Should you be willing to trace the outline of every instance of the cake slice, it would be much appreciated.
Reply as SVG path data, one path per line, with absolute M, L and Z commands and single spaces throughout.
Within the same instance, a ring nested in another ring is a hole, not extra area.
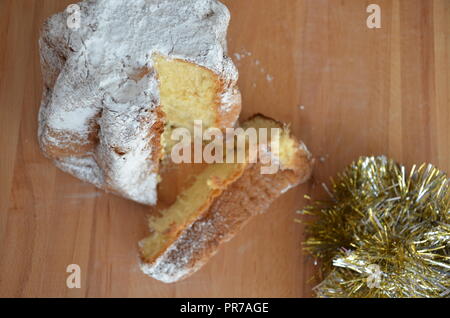
M 165 283 L 173 283 L 185 278 L 196 272 L 216 253 L 220 244 L 229 240 L 248 223 L 251 218 L 266 211 L 273 201 L 291 188 L 307 181 L 312 172 L 313 159 L 305 146 L 292 136 L 287 126 L 275 121 L 259 115 L 243 124 L 243 128 L 281 128 L 279 148 L 279 171 L 274 174 L 261 174 L 262 163 L 224 164 L 213 164 L 197 177 L 196 181 L 180 195 L 174 204 L 158 216 L 151 217 L 149 223 L 151 235 L 140 243 L 141 267 L 144 273 Z

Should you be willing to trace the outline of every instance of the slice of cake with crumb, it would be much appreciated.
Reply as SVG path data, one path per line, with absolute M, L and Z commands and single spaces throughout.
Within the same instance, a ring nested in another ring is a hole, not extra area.
M 194 183 L 181 194 L 174 204 L 149 220 L 150 236 L 140 243 L 140 250 L 143 272 L 150 276 L 165 283 L 176 282 L 189 276 L 201 268 L 218 250 L 220 244 L 229 240 L 248 223 L 252 217 L 265 212 L 274 201 L 289 189 L 307 181 L 312 173 L 313 159 L 304 144 L 294 138 L 286 125 L 262 116 L 256 116 L 243 124 L 243 128 L 267 129 L 280 128 L 281 132 L 279 140 L 279 171 L 273 174 L 261 174 L 263 164 L 259 162 L 254 163 L 230 164 L 223 163 L 209 165 L 197 178 Z

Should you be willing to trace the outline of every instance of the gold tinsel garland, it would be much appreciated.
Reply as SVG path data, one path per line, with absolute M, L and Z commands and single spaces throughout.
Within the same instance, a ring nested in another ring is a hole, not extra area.
M 414 166 L 408 174 L 404 167 L 385 157 L 363 157 L 352 164 L 332 182 L 332 187 L 328 190 L 332 200 L 324 202 L 316 202 L 299 212 L 302 214 L 315 216 L 314 221 L 308 222 L 305 249 L 320 261 L 322 282 L 314 289 L 318 297 L 450 297 L 450 201 L 449 180 L 446 174 L 430 165 Z

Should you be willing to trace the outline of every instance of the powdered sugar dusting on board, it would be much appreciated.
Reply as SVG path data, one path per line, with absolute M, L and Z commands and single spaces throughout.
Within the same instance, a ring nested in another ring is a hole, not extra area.
M 258 76 L 258 75 L 263 74 L 267 83 L 271 84 L 275 79 L 273 75 L 268 73 L 266 69 L 261 65 L 261 61 L 254 56 L 253 53 L 244 48 L 243 48 L 232 54 L 233 57 L 235 62 L 238 67 L 245 63 L 247 59 L 251 62 L 251 69 L 257 68 L 255 69 L 257 69 L 254 75 L 250 76 L 255 80 Z M 256 82 L 253 82 L 252 85 L 253 88 L 256 88 Z

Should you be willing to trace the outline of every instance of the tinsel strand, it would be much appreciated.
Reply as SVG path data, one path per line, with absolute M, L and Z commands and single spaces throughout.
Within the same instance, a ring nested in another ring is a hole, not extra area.
M 307 221 L 307 240 L 304 245 L 306 250 L 320 261 L 323 281 L 314 289 L 319 297 L 450 297 L 450 207 L 449 180 L 446 174 L 431 165 L 414 166 L 408 174 L 406 168 L 385 157 L 363 157 L 352 164 L 332 182 L 329 191 L 331 198 L 327 201 L 313 203 L 299 213 L 314 216 L 313 221 Z

